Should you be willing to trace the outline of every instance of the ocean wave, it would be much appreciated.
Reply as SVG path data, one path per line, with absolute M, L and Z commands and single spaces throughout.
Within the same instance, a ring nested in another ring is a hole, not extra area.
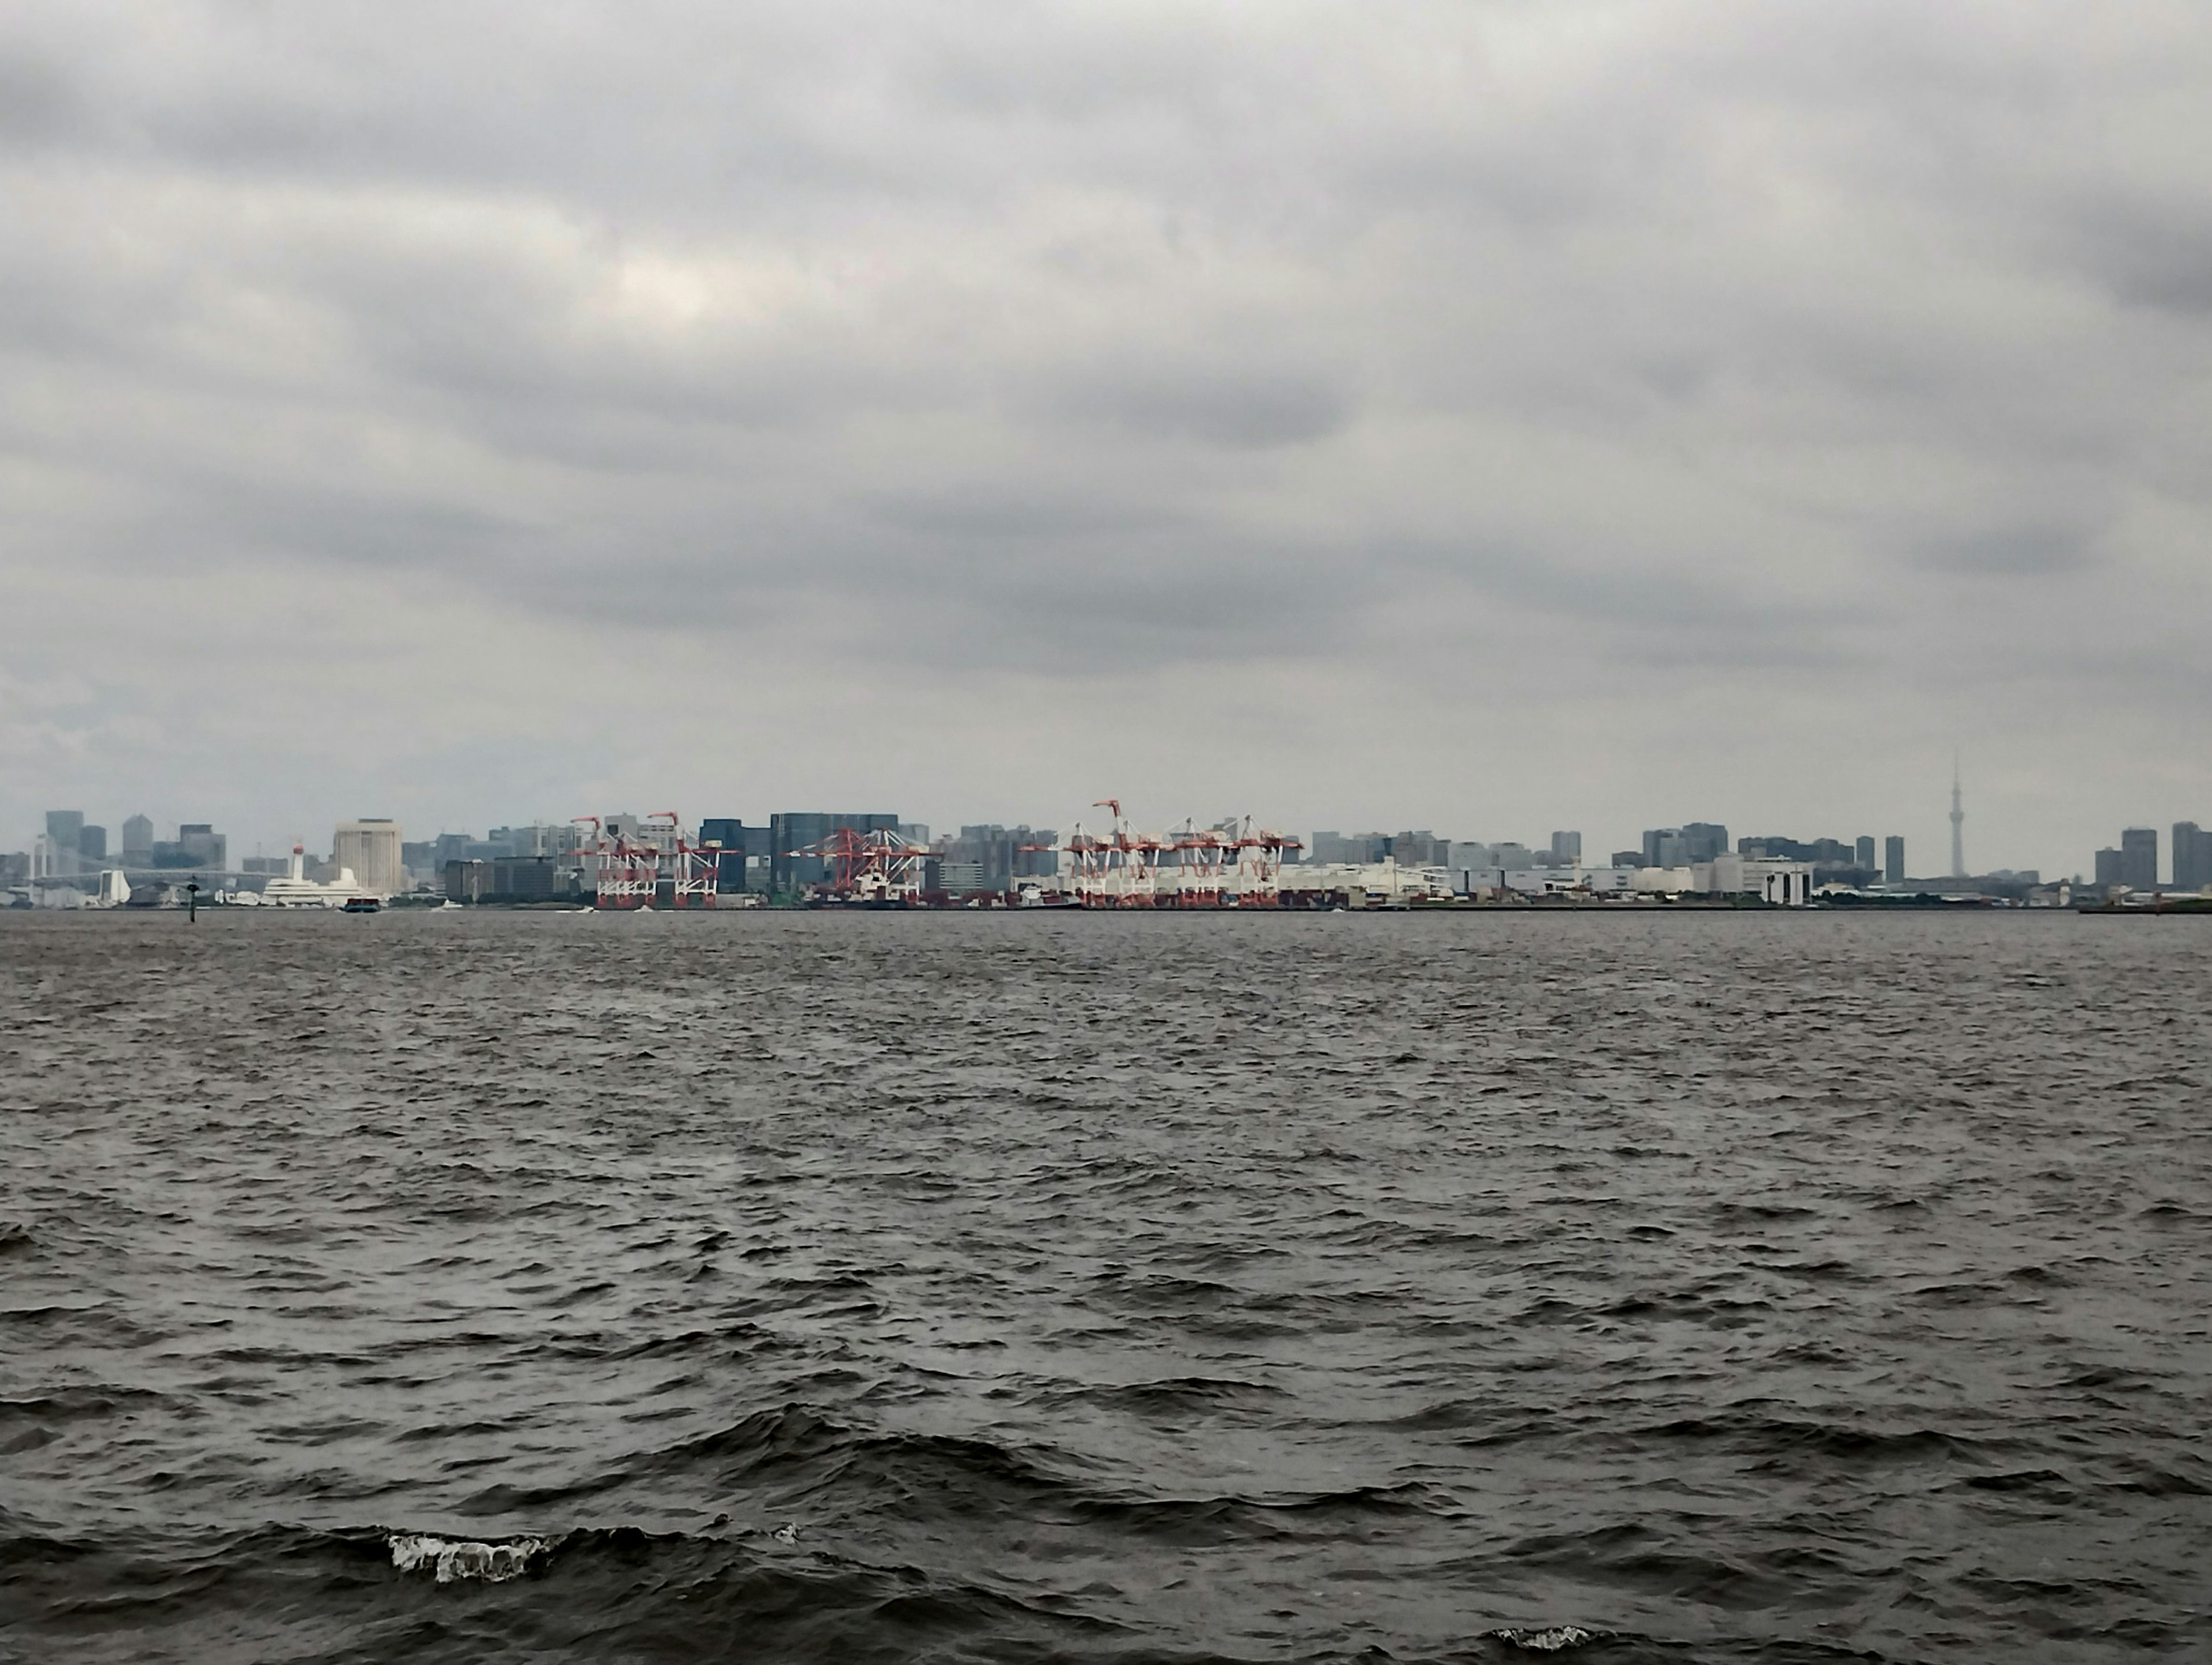
M 528 1571 L 533 1561 L 550 1553 L 551 1545 L 544 1539 L 529 1538 L 492 1542 L 444 1539 L 425 1534 L 392 1534 L 389 1539 L 392 1565 L 404 1574 L 431 1568 L 439 1584 L 473 1579 L 490 1583 L 503 1582 Z
M 1487 1637 L 1527 1652 L 1552 1653 L 1578 1648 L 1606 1638 L 1608 1633 L 1570 1624 L 1547 1627 L 1501 1627 L 1485 1633 Z

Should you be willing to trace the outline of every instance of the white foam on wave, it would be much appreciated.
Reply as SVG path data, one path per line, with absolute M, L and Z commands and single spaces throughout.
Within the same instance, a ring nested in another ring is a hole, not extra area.
M 1506 1627 L 1490 1632 L 1486 1634 L 1511 1646 L 1533 1652 L 1553 1653 L 1579 1647 L 1601 1638 L 1601 1633 L 1572 1625 L 1544 1627 Z
M 468 1578 L 499 1583 L 525 1572 L 532 1559 L 550 1550 L 548 1540 L 522 1539 L 497 1543 L 467 1540 L 451 1540 L 425 1534 L 392 1534 L 388 1539 L 394 1566 L 404 1574 L 433 1565 L 436 1582 L 441 1584 Z

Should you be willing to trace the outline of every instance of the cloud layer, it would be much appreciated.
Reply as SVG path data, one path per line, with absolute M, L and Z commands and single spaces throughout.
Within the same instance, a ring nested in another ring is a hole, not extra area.
M 1060 820 L 1111 788 L 1166 819 L 1247 809 L 1294 823 L 1429 824 L 1494 837 L 1582 824 L 1595 847 L 1699 815 L 1775 830 L 1903 832 L 1933 855 L 1954 744 L 1967 751 L 1984 862 L 2074 868 L 2124 820 L 2212 816 L 2202 738 L 2212 705 L 2205 433 L 2212 430 L 2212 27 L 2196 7 L 1620 5 L 1534 6 L 99 6 L 16 9 L 0 42 L 0 522 L 13 599 L 0 619 L 0 810 L 12 825 L 51 801 L 232 823 L 271 840 L 380 808 L 428 827 L 678 799 L 694 814 L 864 801 L 928 817 Z

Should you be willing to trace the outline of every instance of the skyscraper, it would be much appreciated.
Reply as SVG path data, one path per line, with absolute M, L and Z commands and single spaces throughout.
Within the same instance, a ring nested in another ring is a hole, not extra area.
M 126 867 L 146 868 L 152 866 L 153 824 L 149 817 L 142 814 L 134 814 L 123 822 L 121 830 L 122 861 Z
M 79 850 L 85 818 L 82 811 L 47 811 L 45 817 L 49 848 L 50 874 L 59 878 L 80 872 Z
M 404 878 L 401 851 L 402 830 L 398 822 L 386 818 L 363 818 L 337 824 L 334 835 L 331 860 L 336 866 L 352 869 L 356 884 L 374 896 L 390 896 L 404 888 Z
M 96 871 L 106 862 L 108 852 L 106 829 L 104 826 L 88 823 L 79 830 L 78 852 L 84 872 Z
M 1727 827 L 1718 823 L 1690 823 L 1680 829 L 1684 852 L 1684 860 L 1690 863 L 1708 862 L 1729 850 L 1729 842 Z
M 1855 840 L 1854 854 L 1854 866 L 1862 871 L 1870 872 L 1875 870 L 1875 839 L 1871 836 L 1861 836 Z
M 1550 851 L 1554 866 L 1579 866 L 1582 855 L 1582 834 L 1574 830 L 1555 830 L 1551 833 Z
M 2149 891 L 2158 889 L 2158 839 L 2154 828 L 2131 828 L 2123 831 L 2120 849 L 2120 883 L 2133 890 Z
M 830 866 L 826 858 L 797 854 L 821 844 L 842 828 L 864 833 L 879 830 L 896 830 L 900 820 L 895 813 L 835 812 L 782 812 L 770 816 L 770 892 L 778 895 L 796 894 L 810 885 L 827 883 Z
M 1958 758 L 1954 753 L 1954 776 L 1949 818 L 1951 826 L 1951 877 L 1960 879 L 1966 876 L 1963 851 L 1962 829 L 1964 816 L 1961 802 L 1961 789 Z
M 2191 821 L 2174 823 L 2171 859 L 2174 890 L 2194 892 L 2212 883 L 2212 836 Z
M 1883 872 L 1884 883 L 1891 884 L 1901 884 L 1905 878 L 1905 842 L 1902 836 L 1892 835 L 1884 840 Z
M 177 845 L 184 859 L 184 865 L 192 868 L 220 871 L 227 867 L 227 836 L 214 831 L 210 823 L 180 823 Z

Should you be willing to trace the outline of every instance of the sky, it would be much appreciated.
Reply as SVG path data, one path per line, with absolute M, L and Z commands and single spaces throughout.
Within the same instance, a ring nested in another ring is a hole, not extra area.
M 1692 818 L 1802 837 L 1904 835 L 1915 872 L 1943 870 L 1954 754 L 1965 775 L 1968 866 L 2077 872 L 2125 825 L 2212 819 L 2212 14 L 2200 4 L 1541 3 L 808 4 L 72 3 L 0 9 L 0 847 L 27 846 L 46 807 L 216 823 L 241 854 L 386 814 L 415 836 L 613 810 L 743 817 L 810 807 L 1066 828 L 1109 794 L 1148 827 L 1249 812 L 1263 825 L 1540 840 L 1573 827 L 1597 854 Z

